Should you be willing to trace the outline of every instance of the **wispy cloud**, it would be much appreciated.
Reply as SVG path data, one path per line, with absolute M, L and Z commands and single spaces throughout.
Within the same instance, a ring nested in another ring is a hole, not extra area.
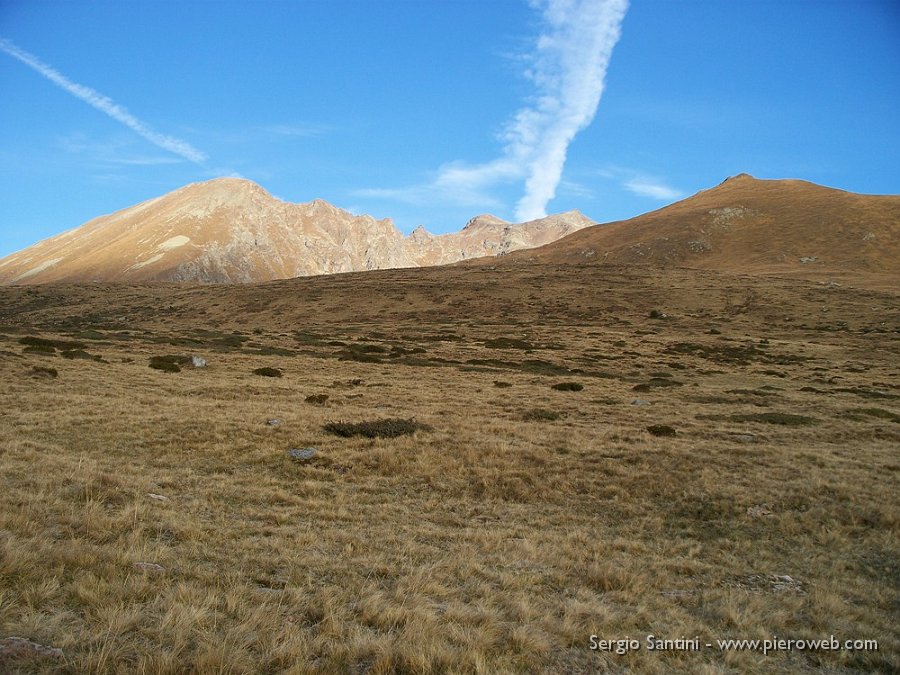
M 532 53 L 524 59 L 528 66 L 525 75 L 534 83 L 535 91 L 528 104 L 517 111 L 506 125 L 500 139 L 503 144 L 500 158 L 481 164 L 452 163 L 442 166 L 428 183 L 405 188 L 358 191 L 360 195 L 422 203 L 434 198 L 446 198 L 462 203 L 477 201 L 482 204 L 497 203 L 487 194 L 490 187 L 524 179 L 524 194 L 516 205 L 515 216 L 520 222 L 546 216 L 546 206 L 553 198 L 560 183 L 569 145 L 578 133 L 593 121 L 603 91 L 606 73 L 612 51 L 620 36 L 621 24 L 628 7 L 628 0 L 530 0 L 541 16 L 541 30 Z
M 674 188 L 659 180 L 645 177 L 639 177 L 625 181 L 623 185 L 627 189 L 634 194 L 640 196 L 647 197 L 663 201 L 678 199 L 684 195 L 680 190 Z
M 89 87 L 73 82 L 52 67 L 42 62 L 35 56 L 21 49 L 8 40 L 0 38 L 0 50 L 27 65 L 64 90 L 124 125 L 154 145 L 198 164 L 205 162 L 207 155 L 185 141 L 159 133 L 108 97 Z
M 540 35 L 529 76 L 536 86 L 536 101 L 519 111 L 507 131 L 507 153 L 524 163 L 527 175 L 524 195 L 516 205 L 517 220 L 529 220 L 546 215 L 546 205 L 554 196 L 562 175 L 568 149 L 576 134 L 588 126 L 594 117 L 604 89 L 604 82 L 612 51 L 620 36 L 621 24 L 628 7 L 628 0 L 543 0 L 532 3 L 543 10 L 544 29 Z
M 671 186 L 666 180 L 643 171 L 621 166 L 610 165 L 592 170 L 593 175 L 616 183 L 621 187 L 635 195 L 662 201 L 669 201 L 682 198 L 686 195 L 683 190 Z
M 116 138 L 104 140 L 93 139 L 82 133 L 76 133 L 59 138 L 58 145 L 65 151 L 87 159 L 99 166 L 154 166 L 178 164 L 186 162 L 184 158 L 167 154 L 151 155 L 134 154 L 132 150 L 134 144 L 120 135 Z

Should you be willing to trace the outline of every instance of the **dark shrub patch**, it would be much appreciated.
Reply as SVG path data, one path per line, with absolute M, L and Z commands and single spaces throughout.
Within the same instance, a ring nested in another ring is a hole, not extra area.
M 494 386 L 500 388 L 507 388 L 512 387 L 512 384 L 508 382 L 502 381 L 494 381 Z
M 20 344 L 33 347 L 39 347 L 64 350 L 65 349 L 84 349 L 86 345 L 80 342 L 65 340 L 57 340 L 41 338 L 33 336 L 26 336 L 19 339 Z
M 682 383 L 670 378 L 654 377 L 647 382 L 636 385 L 632 388 L 633 391 L 642 392 L 647 392 L 654 388 L 678 386 L 682 386 Z
M 306 397 L 304 402 L 316 405 L 324 405 L 329 398 L 328 394 L 314 394 Z
M 667 315 L 659 310 L 654 309 L 649 312 L 649 318 L 654 319 L 663 319 L 667 317 Z
M 100 357 L 92 355 L 85 351 L 80 349 L 76 349 L 74 350 L 68 350 L 61 352 L 61 357 L 68 359 L 76 359 L 93 360 L 97 361 L 101 360 Z
M 55 356 L 56 352 L 55 348 L 50 346 L 36 345 L 31 345 L 23 348 L 23 353 L 27 353 L 52 356 Z
M 33 366 L 30 374 L 34 376 L 43 377 L 55 378 L 58 376 L 58 372 L 55 368 L 38 366 Z
M 552 385 L 552 389 L 560 391 L 581 391 L 585 388 L 582 384 L 575 382 L 563 382 Z
M 672 437 L 676 436 L 676 431 L 673 427 L 666 425 L 651 425 L 645 428 L 651 434 L 660 437 Z
M 279 378 L 283 376 L 282 370 L 276 368 L 268 367 L 262 367 L 252 370 L 253 374 L 260 376 L 269 377 L 274 377 Z
M 489 348 L 500 349 L 510 349 L 531 350 L 536 348 L 533 344 L 521 339 L 505 337 L 501 337 L 497 338 L 489 339 L 484 342 L 484 345 Z
M 191 363 L 191 357 L 183 355 L 166 355 L 151 357 L 149 367 L 166 372 L 180 372 L 180 366 Z
M 175 373 L 180 372 L 181 368 L 178 364 L 173 362 L 164 360 L 160 357 L 152 357 L 150 361 L 149 367 L 158 370 Z
M 264 346 L 252 348 L 245 348 L 245 352 L 258 355 L 273 356 L 296 356 L 297 351 L 280 347 Z
M 323 427 L 327 432 L 343 437 L 362 436 L 368 438 L 392 438 L 404 435 L 410 435 L 420 430 L 430 430 L 429 426 L 418 422 L 414 419 L 386 418 L 378 420 L 357 423 L 339 422 L 330 422 Z
M 555 421 L 559 419 L 563 416 L 562 414 L 554 411 L 538 408 L 534 408 L 523 414 L 523 421 Z
M 721 415 L 698 415 L 696 419 L 725 420 L 739 422 L 751 422 L 764 423 L 795 427 L 806 426 L 813 426 L 819 423 L 818 419 L 800 415 L 772 412 L 764 413 Z
M 843 417 L 856 421 L 860 421 L 864 418 L 861 416 L 871 417 L 888 420 L 895 423 L 900 423 L 900 415 L 887 410 L 876 408 L 859 408 L 845 412 Z

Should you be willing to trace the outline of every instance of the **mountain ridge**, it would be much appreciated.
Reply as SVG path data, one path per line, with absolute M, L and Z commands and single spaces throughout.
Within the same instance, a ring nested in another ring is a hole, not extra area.
M 390 220 L 354 214 L 320 199 L 296 204 L 279 199 L 254 182 L 238 178 L 219 178 L 186 185 L 169 193 L 92 220 L 0 260 L 0 284 L 101 281 L 188 281 L 206 283 L 245 283 L 330 273 L 437 265 L 541 245 L 594 223 L 580 214 L 563 214 L 516 225 L 486 214 L 473 219 L 459 232 L 434 235 L 420 228 L 405 237 Z

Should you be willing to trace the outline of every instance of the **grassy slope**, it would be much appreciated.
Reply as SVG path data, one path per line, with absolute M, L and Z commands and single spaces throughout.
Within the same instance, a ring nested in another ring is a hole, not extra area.
M 522 266 L 499 269 L 433 269 L 305 279 L 253 287 L 56 287 L 0 289 L 0 636 L 17 635 L 63 649 L 69 672 L 593 672 L 599 668 L 653 672 L 891 671 L 898 668 L 898 440 L 898 308 L 896 295 L 817 284 L 674 270 Z M 598 654 L 587 649 L 590 634 L 612 637 L 672 636 L 878 638 L 879 652 L 734 652 Z M 343 439 L 323 431 L 325 422 L 414 417 L 433 429 L 393 440 Z M 24 352 L 26 335 L 78 340 L 103 362 Z M 210 365 L 171 374 L 149 369 L 151 355 L 202 354 Z M 320 451 L 309 465 L 289 460 L 286 450 L 309 445 Z M 59 662 L 7 663 L 2 667 L 52 671 Z M 660 439 L 645 430 L 654 423 L 672 425 L 679 435 Z M 283 369 L 281 379 L 252 376 L 264 365 Z M 813 419 L 806 427 L 764 422 L 795 420 L 790 414 Z M 57 379 L 31 374 L 33 366 L 54 367 Z M 583 383 L 583 391 L 555 391 L 551 384 Z M 158 563 L 162 573 L 138 571 L 134 562 Z M 561 413 L 554 422 L 529 413 L 536 409 Z M 323 406 L 304 401 L 312 394 L 328 394 Z M 633 390 L 664 379 L 681 384 Z

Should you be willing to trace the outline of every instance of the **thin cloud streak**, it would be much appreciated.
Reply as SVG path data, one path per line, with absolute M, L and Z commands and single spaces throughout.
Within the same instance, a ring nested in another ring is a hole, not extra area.
M 678 199 L 683 196 L 682 192 L 659 181 L 647 178 L 635 178 L 625 182 L 624 187 L 635 195 L 652 198 L 663 201 Z
M 124 125 L 154 145 L 200 165 L 207 160 L 207 155 L 185 141 L 157 132 L 109 98 L 89 87 L 73 82 L 52 67 L 42 62 L 35 56 L 21 49 L 8 40 L 0 38 L 0 49 L 33 69 L 64 90 Z
M 532 6 L 541 11 L 542 29 L 532 54 L 526 57 L 528 68 L 525 74 L 536 86 L 532 101 L 513 115 L 499 138 L 503 144 L 499 158 L 480 164 L 449 163 L 439 168 L 431 182 L 397 189 L 373 189 L 356 191 L 359 196 L 392 199 L 413 204 L 427 203 L 436 199 L 446 199 L 461 204 L 497 205 L 498 201 L 487 194 L 492 186 L 524 180 L 524 193 L 514 208 L 517 221 L 527 221 L 545 216 L 547 204 L 553 199 L 560 184 L 568 148 L 577 134 L 592 122 L 603 92 L 606 73 L 612 51 L 620 36 L 622 22 L 628 7 L 628 0 L 532 0 Z
M 545 216 L 547 203 L 552 200 L 561 179 L 568 148 L 575 136 L 592 122 L 603 92 L 606 73 L 612 52 L 621 35 L 621 25 L 628 7 L 628 0 L 542 0 L 532 5 L 542 7 L 545 29 L 540 36 L 529 77 L 536 84 L 537 94 L 535 103 L 519 111 L 507 132 L 507 153 L 526 165 L 525 194 L 516 205 L 516 219 L 525 221 Z

